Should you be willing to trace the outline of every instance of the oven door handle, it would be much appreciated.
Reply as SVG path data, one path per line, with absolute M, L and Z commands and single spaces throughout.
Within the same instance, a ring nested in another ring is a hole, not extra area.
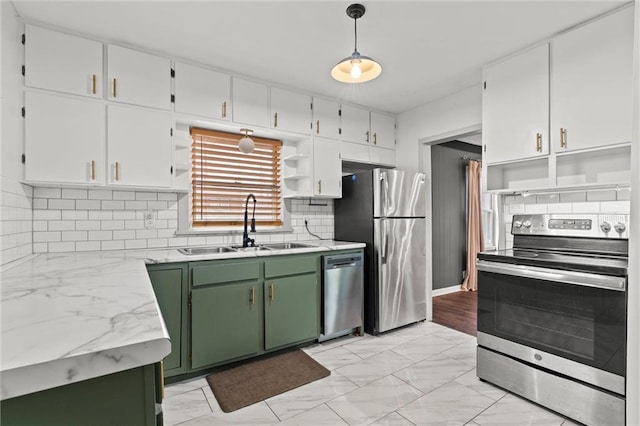
M 593 287 L 621 291 L 626 291 L 626 278 L 588 273 L 544 268 L 525 265 L 518 265 L 478 260 L 477 263 L 477 270 L 479 271 L 521 277 L 582 286 Z

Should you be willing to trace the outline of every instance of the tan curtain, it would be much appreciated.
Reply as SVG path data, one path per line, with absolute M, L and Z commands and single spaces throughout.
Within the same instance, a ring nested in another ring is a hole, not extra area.
M 477 253 L 484 249 L 484 244 L 482 232 L 481 215 L 481 196 L 480 181 L 481 163 L 477 161 L 469 161 L 467 168 L 467 253 L 467 275 L 461 286 L 461 290 L 474 291 L 477 289 L 477 280 L 476 261 Z

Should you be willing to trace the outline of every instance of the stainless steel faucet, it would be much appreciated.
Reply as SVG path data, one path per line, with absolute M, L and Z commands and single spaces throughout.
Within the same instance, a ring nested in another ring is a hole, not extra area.
M 243 236 L 242 247 L 250 247 L 248 246 L 255 247 L 255 239 L 249 238 L 248 233 L 248 203 L 250 198 L 252 198 L 254 203 L 253 208 L 253 213 L 252 215 L 250 232 L 256 233 L 255 224 L 255 220 L 256 198 L 251 192 L 247 197 L 245 205 L 244 220 L 244 225 Z

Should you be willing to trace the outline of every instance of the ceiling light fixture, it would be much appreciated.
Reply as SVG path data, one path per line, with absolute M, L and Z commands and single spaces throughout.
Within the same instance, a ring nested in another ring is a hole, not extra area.
M 354 51 L 350 56 L 345 58 L 333 67 L 331 72 L 331 76 L 338 81 L 346 83 L 360 83 L 372 80 L 376 78 L 381 74 L 382 68 L 379 63 L 369 57 L 361 55 L 357 49 L 357 19 L 361 18 L 365 12 L 365 7 L 360 4 L 351 4 L 346 10 L 347 15 L 354 20 L 355 44 Z
M 250 153 L 255 149 L 255 144 L 253 140 L 248 135 L 253 134 L 253 130 L 243 128 L 239 130 L 244 133 L 244 137 L 241 138 L 238 142 L 238 147 L 241 152 L 246 153 Z

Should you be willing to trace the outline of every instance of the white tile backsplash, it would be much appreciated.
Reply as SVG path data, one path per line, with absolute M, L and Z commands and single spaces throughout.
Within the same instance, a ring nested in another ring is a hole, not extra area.
M 33 225 L 29 224 L 29 237 L 33 228 L 33 253 L 53 252 L 134 249 L 176 247 L 192 245 L 241 244 L 241 226 L 234 233 L 209 235 L 176 236 L 178 213 L 178 193 L 94 189 L 63 189 L 33 188 L 33 199 L 29 207 L 29 213 L 33 204 Z M 291 232 L 273 233 L 258 233 L 255 237 L 257 243 L 315 239 L 305 230 L 304 219 L 308 220 L 309 230 L 323 238 L 334 238 L 333 200 L 313 201 L 321 205 L 309 205 L 309 199 L 290 200 Z M 155 228 L 145 228 L 144 214 L 151 209 L 155 214 Z
M 0 265 L 8 263 L 21 258 L 32 253 L 33 247 L 32 226 L 33 228 L 33 214 L 32 210 L 33 198 L 33 188 L 29 186 L 22 184 L 10 178 L 0 175 Z M 42 228 L 43 224 L 38 224 Z

